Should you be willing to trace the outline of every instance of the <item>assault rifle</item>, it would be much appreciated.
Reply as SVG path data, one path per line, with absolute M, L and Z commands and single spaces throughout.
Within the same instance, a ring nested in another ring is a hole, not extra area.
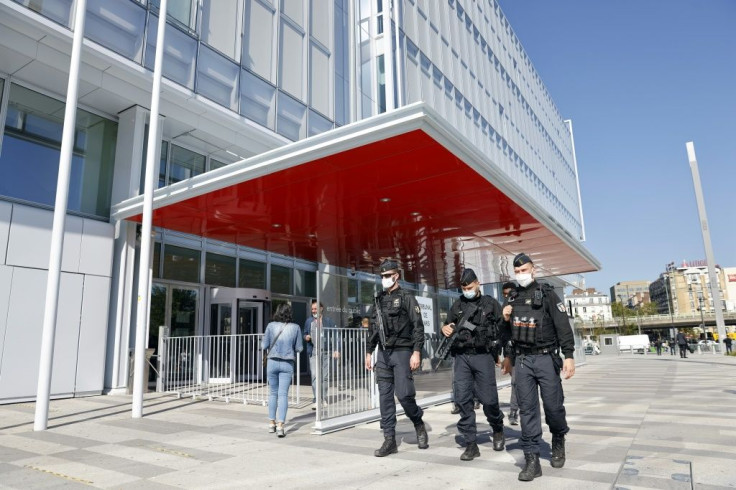
M 387 342 L 385 329 L 383 320 L 382 312 L 378 293 L 374 297 L 376 320 L 376 326 L 378 331 L 379 341 L 381 345 L 385 350 L 386 347 L 386 342 Z
M 442 339 L 435 354 L 435 365 L 433 369 L 435 373 L 438 369 L 440 364 L 448 358 L 453 347 L 457 342 L 459 338 L 459 334 L 461 330 L 466 330 L 473 332 L 478 326 L 467 320 L 477 312 L 477 306 L 475 305 L 469 306 L 461 319 L 455 325 L 454 330 L 451 336 L 447 337 L 442 334 Z

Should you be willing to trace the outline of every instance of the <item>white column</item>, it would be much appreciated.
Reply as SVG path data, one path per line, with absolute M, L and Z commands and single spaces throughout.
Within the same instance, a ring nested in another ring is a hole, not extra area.
M 77 0 L 75 14 L 74 33 L 68 83 L 62 138 L 51 241 L 44 313 L 34 425 L 34 431 L 47 430 L 56 323 L 63 245 L 63 238 L 68 198 L 70 176 L 76 124 L 79 71 L 83 38 L 86 7 L 86 0 Z
M 144 377 L 145 350 L 147 338 L 146 334 L 148 321 L 150 296 L 150 279 L 152 231 L 152 210 L 154 181 L 160 149 L 159 145 L 154 144 L 157 139 L 159 120 L 159 108 L 163 57 L 164 51 L 164 36 L 166 25 L 167 0 L 160 0 L 160 7 L 153 80 L 147 151 L 141 238 L 139 270 L 138 274 L 139 280 L 137 292 L 137 300 L 138 304 L 137 313 L 135 350 L 135 366 L 133 392 L 132 418 L 142 418 L 142 408 L 144 384 L 148 382 Z

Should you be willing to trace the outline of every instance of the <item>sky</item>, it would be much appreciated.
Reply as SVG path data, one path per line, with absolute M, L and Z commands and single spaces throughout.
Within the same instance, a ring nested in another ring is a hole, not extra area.
M 584 275 L 586 286 L 607 293 L 616 282 L 630 280 L 656 280 L 667 263 L 706 259 L 686 142 L 694 143 L 716 265 L 736 268 L 736 26 L 736 0 L 499 0 L 500 5 L 564 119 L 572 119 L 586 233 L 585 247 L 600 261 L 602 270 Z

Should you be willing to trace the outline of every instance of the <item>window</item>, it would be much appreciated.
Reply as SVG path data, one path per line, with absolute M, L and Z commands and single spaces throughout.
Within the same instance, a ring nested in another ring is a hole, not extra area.
M 205 171 L 205 156 L 175 145 L 171 145 L 172 151 L 171 159 L 168 177 L 168 185 L 199 175 Z
M 284 93 L 279 92 L 278 97 L 278 107 L 277 130 L 278 133 L 294 141 L 298 140 L 304 137 L 306 133 L 305 129 L 306 107 Z
M 266 289 L 266 265 L 265 263 L 244 259 L 240 259 L 239 264 L 239 270 L 238 287 L 245 288 Z
M 295 296 L 316 297 L 316 272 L 312 271 L 295 270 Z
M 237 92 L 238 78 L 240 71 L 240 67 L 227 58 L 218 54 L 205 46 L 200 47 L 199 57 L 197 65 L 197 92 L 214 101 L 232 110 L 237 110 Z
M 200 283 L 199 276 L 201 255 L 200 251 L 167 244 L 164 248 L 164 263 L 163 278 L 173 280 L 195 283 Z
M 15 84 L 11 84 L 0 161 L 0 195 L 54 207 L 58 174 L 65 103 Z M 68 210 L 76 212 L 105 218 L 109 217 L 117 128 L 118 124 L 78 108 L 69 188 Z
M 73 0 L 13 0 L 50 19 L 67 27 L 69 27 L 71 18 L 71 9 Z
M 292 270 L 291 268 L 275 265 L 271 265 L 271 293 L 292 294 Z
M 275 32 L 274 19 L 275 12 L 272 7 L 265 5 L 258 0 L 245 0 L 245 15 L 246 23 L 244 31 L 242 61 L 242 65 L 270 82 L 275 82 L 273 70 L 273 46 L 270 41 L 273 37 Z
M 131 2 L 107 2 L 103 0 L 89 0 L 87 3 L 85 25 L 85 36 L 92 40 L 133 61 L 140 62 L 142 53 L 143 36 L 146 14 L 146 9 Z M 33 0 L 34 4 L 38 0 Z
M 206 253 L 205 268 L 205 284 L 233 287 L 236 285 L 236 258 L 232 257 L 208 252 Z
M 282 19 L 281 24 L 279 46 L 279 61 L 278 86 L 295 97 L 301 100 L 305 100 L 304 87 L 304 33 L 287 20 Z M 301 3 L 299 2 L 289 2 L 292 3 Z
M 194 89 L 195 67 L 197 44 L 196 40 L 175 27 L 167 24 L 165 34 L 165 45 L 162 72 L 163 76 L 192 90 Z M 151 14 L 149 18 L 146 39 L 146 45 L 144 63 L 146 68 L 153 70 L 154 66 L 158 23 L 158 16 Z
M 202 2 L 201 40 L 232 59 L 237 60 L 240 52 L 240 44 L 243 14 L 240 7 L 242 3 L 237 0 L 213 0 Z
M 274 129 L 275 123 L 275 111 L 276 89 L 267 82 L 245 70 L 241 70 L 241 79 L 240 112 L 243 115 L 267 128 Z

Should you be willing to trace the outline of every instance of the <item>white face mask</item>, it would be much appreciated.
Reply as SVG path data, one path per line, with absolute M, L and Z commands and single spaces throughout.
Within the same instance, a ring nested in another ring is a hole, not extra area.
M 384 289 L 390 289 L 395 284 L 395 280 L 393 276 L 389 277 L 382 277 L 382 285 Z
M 317 318 L 318 317 L 318 313 L 312 313 L 313 318 Z
M 517 281 L 521 287 L 526 287 L 530 285 L 533 281 L 533 277 L 531 273 L 520 273 L 515 275 Z
M 463 290 L 463 294 L 466 299 L 473 299 L 476 297 L 477 293 L 475 289 L 473 289 L 469 291 L 465 290 Z

